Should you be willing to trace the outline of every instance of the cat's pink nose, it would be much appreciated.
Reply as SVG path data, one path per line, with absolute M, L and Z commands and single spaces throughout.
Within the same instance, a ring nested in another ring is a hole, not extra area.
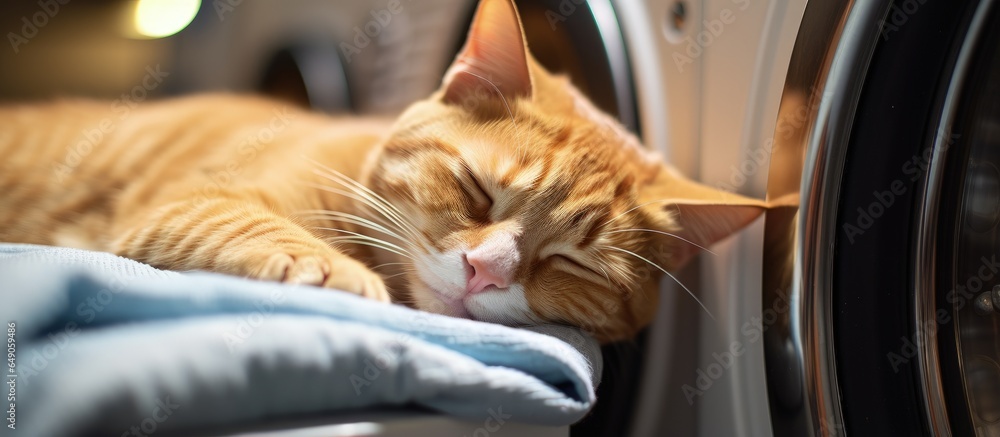
M 466 292 L 470 294 L 479 293 L 491 285 L 501 289 L 509 287 L 510 283 L 509 279 L 502 273 L 503 269 L 497 259 L 485 256 L 478 251 L 474 251 L 467 254 L 466 261 L 471 270 L 467 280 Z

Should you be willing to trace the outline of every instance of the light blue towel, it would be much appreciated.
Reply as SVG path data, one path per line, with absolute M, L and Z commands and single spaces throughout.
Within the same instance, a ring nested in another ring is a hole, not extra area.
M 363 299 L 347 293 L 255 281 L 213 274 L 167 272 L 105 253 L 25 245 L 0 245 L 0 322 L 16 324 L 16 424 L 20 435 L 57 436 L 88 432 L 120 436 L 131 429 L 185 431 L 301 414 L 314 414 L 355 408 L 415 404 L 464 418 L 481 420 L 498 415 L 506 420 L 547 425 L 567 425 L 581 419 L 596 401 L 594 391 L 601 368 L 600 349 L 594 340 L 575 329 L 556 326 L 532 327 L 535 332 L 431 314 Z

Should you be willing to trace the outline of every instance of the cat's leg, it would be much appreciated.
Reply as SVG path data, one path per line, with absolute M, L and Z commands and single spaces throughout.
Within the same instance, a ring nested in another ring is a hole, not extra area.
M 174 202 L 131 218 L 132 225 L 125 225 L 114 241 L 111 249 L 117 254 L 162 268 L 173 270 L 203 270 L 274 281 L 315 285 L 349 291 L 369 298 L 389 302 L 389 297 L 382 279 L 360 262 L 330 246 L 294 222 L 273 212 L 255 201 L 217 198 L 208 200 Z

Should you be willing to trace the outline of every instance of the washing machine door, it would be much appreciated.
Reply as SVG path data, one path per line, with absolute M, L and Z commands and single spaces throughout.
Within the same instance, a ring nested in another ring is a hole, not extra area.
M 806 105 L 806 123 L 789 129 L 792 139 L 772 155 L 768 197 L 789 206 L 769 215 L 766 223 L 764 308 L 786 298 L 790 304 L 788 316 L 764 336 L 771 420 L 775 435 L 1000 435 L 1000 280 L 998 255 L 1000 211 L 1000 10 L 994 1 L 907 1 L 809 2 L 794 51 L 781 105 Z

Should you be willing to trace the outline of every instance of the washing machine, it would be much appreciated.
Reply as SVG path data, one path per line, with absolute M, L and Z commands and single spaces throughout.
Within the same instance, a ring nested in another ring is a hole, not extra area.
M 1000 103 L 1000 10 L 993 1 L 904 0 L 863 2 L 718 0 L 622 2 L 610 2 L 623 39 L 635 106 L 636 128 L 645 142 L 685 173 L 718 188 L 768 200 L 773 206 L 766 216 L 682 273 L 681 280 L 696 287 L 709 312 L 703 312 L 675 286 L 665 281 L 658 319 L 627 353 L 608 351 L 621 359 L 624 376 L 612 373 L 607 394 L 619 408 L 604 416 L 607 402 L 575 430 L 580 435 L 782 435 L 1000 435 L 1000 345 L 997 341 L 1000 292 L 996 254 L 1000 201 L 1000 173 L 996 164 Z
M 1000 436 L 997 305 L 1000 301 L 996 257 L 1000 180 L 997 166 L 1000 11 L 993 1 L 728 1 L 617 3 L 636 78 L 640 117 L 648 145 L 661 148 L 678 167 L 706 183 L 770 201 L 768 215 L 687 272 L 715 318 L 708 317 L 667 286 L 667 300 L 647 339 L 641 391 L 630 435 L 652 435 L 667 430 L 682 435 L 957 435 Z M 667 122 L 654 129 L 648 120 L 662 112 Z
M 571 435 L 827 436 L 832 435 L 1000 435 L 1000 369 L 997 343 L 1000 279 L 996 257 L 1000 203 L 1000 11 L 991 0 L 808 1 L 804 0 L 525 0 L 518 3 L 529 45 L 543 65 L 569 75 L 576 85 L 683 173 L 717 188 L 770 201 L 768 214 L 737 235 L 719 244 L 678 275 L 709 309 L 704 311 L 674 283 L 664 282 L 657 321 L 634 340 L 605 347 L 606 367 L 595 411 L 569 431 Z M 407 2 L 395 25 L 367 41 L 355 40 L 377 2 L 302 1 L 243 3 L 239 14 L 194 24 L 177 48 L 186 91 L 225 87 L 266 92 L 329 112 L 392 113 L 433 90 L 460 45 L 476 2 L 460 0 Z
M 853 435 L 1000 435 L 998 346 L 996 257 L 998 198 L 995 193 L 998 111 L 1000 12 L 993 1 L 907 1 L 808 4 L 792 54 L 779 114 L 799 96 L 806 96 L 808 110 L 799 150 L 790 147 L 773 154 L 767 195 L 774 199 L 798 191 L 798 213 L 789 219 L 777 215 L 766 222 L 764 260 L 790 266 L 790 275 L 767 263 L 763 301 L 765 311 L 788 290 L 789 318 L 764 339 L 771 423 L 774 434 Z M 801 169 L 795 184 L 781 184 L 790 168 Z M 795 231 L 792 243 L 778 242 L 790 225 Z M 781 259 L 784 245 L 791 247 L 791 264 Z M 795 160 L 785 152 L 800 157 L 802 165 L 787 165 Z
M 989 0 L 517 0 L 529 46 L 543 65 L 565 74 L 601 108 L 613 115 L 680 171 L 710 186 L 771 202 L 766 214 L 740 233 L 718 244 L 676 276 L 704 302 L 707 312 L 674 282 L 664 281 L 656 321 L 632 341 L 605 346 L 604 372 L 594 412 L 572 428 L 505 427 L 494 436 L 655 436 L 1000 435 L 1000 260 L 1000 151 L 1000 6 Z M 221 90 L 264 93 L 327 113 L 392 114 L 433 91 L 464 40 L 476 0 L 395 1 L 325 0 L 242 1 L 207 0 L 186 30 L 155 45 L 93 43 L 83 70 L 47 68 L 44 76 L 29 70 L 36 60 L 67 59 L 62 45 L 32 39 L 35 49 L 12 62 L 10 52 L 0 53 L 0 96 L 39 97 L 62 81 L 83 88 L 116 81 L 131 84 L 121 65 L 162 62 L 173 77 L 158 95 Z M 210 435 L 459 435 L 472 427 L 427 411 L 383 410 L 222 430 Z M 116 2 L 89 2 L 79 8 L 111 8 Z M 56 21 L 43 38 L 59 38 Z

